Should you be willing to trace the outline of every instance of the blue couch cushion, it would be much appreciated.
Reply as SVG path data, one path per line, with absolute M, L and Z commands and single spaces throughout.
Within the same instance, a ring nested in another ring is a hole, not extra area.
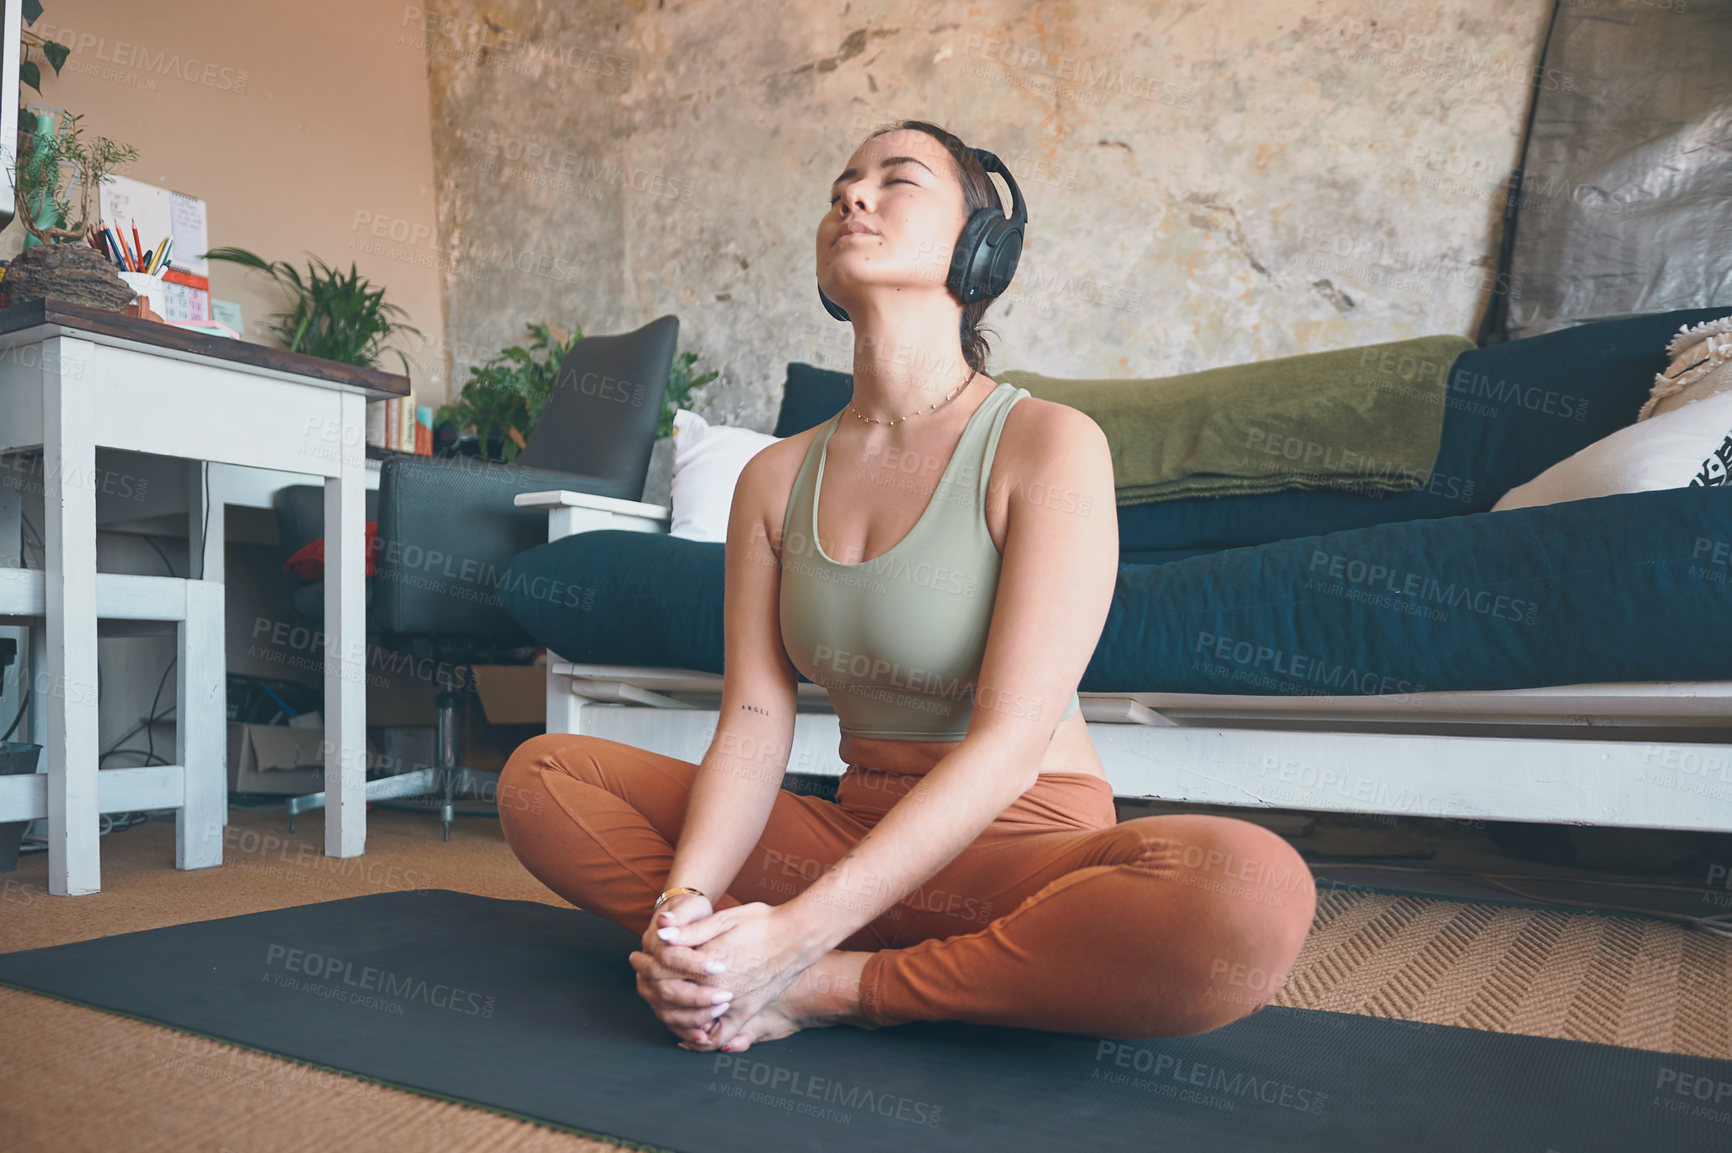
M 498 587 L 503 609 L 538 643 L 571 661 L 722 672 L 725 545 L 648 532 L 599 530 L 576 534 L 536 546 L 516 556 L 502 572 Z
M 1348 695 L 1512 688 L 1599 682 L 1732 679 L 1732 490 L 1699 487 L 1621 495 L 1462 517 L 1424 519 L 1293 539 L 1150 566 L 1123 564 L 1102 639 L 1080 686 L 1083 691 L 1133 690 L 1264 695 Z
M 1489 510 L 1507 491 L 1594 442 L 1633 422 L 1658 373 L 1667 367 L 1666 345 L 1680 327 L 1732 313 L 1722 306 L 1593 323 L 1463 352 L 1452 365 L 1438 457 L 1428 486 L 1382 497 L 1351 493 L 1290 491 L 1248 496 L 1159 502 L 1119 508 L 1121 562 L 1161 563 L 1182 550 L 1220 549 L 1412 519 L 1458 516 Z
M 782 438 L 800 433 L 828 420 L 842 410 L 852 397 L 852 374 L 814 367 L 799 361 L 788 364 L 788 375 L 773 435 Z
M 1464 517 L 1419 519 L 1222 551 L 1158 565 L 1123 564 L 1104 631 L 1080 690 L 1352 695 L 1524 687 L 1591 682 L 1732 678 L 1732 489 L 1700 487 L 1616 496 Z M 514 559 L 500 584 L 505 610 L 528 634 L 563 657 L 582 662 L 723 671 L 725 544 L 603 529 L 539 545 Z

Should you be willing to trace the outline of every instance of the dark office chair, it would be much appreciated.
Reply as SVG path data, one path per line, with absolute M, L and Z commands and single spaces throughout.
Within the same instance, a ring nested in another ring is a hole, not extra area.
M 434 766 L 367 781 L 368 800 L 443 792 L 444 837 L 448 841 L 455 794 L 496 789 L 499 774 L 458 764 L 457 713 L 465 698 L 455 670 L 534 643 L 504 612 L 495 589 L 499 575 L 516 555 L 547 541 L 547 512 L 515 506 L 516 493 L 563 489 L 632 500 L 641 500 L 677 343 L 678 318 L 668 314 L 629 334 L 585 337 L 568 352 L 528 444 L 512 465 L 469 458 L 391 457 L 383 461 L 376 508 L 380 541 L 369 586 L 368 628 L 392 648 L 432 662 L 438 681 Z M 323 488 L 290 485 L 274 498 L 286 557 L 311 530 L 322 535 Z M 297 618 L 322 619 L 322 589 L 303 588 L 296 593 Z M 324 805 L 323 792 L 289 799 L 289 815 Z
M 277 523 L 280 554 L 286 568 L 290 557 L 307 545 L 323 537 L 323 487 L 316 485 L 294 485 L 278 490 L 272 500 Z M 297 624 L 316 625 L 323 620 L 324 580 L 299 581 L 292 595 L 292 603 Z M 380 490 L 368 489 L 364 499 L 364 522 L 375 523 L 378 519 Z M 364 587 L 366 609 L 371 611 L 374 595 L 374 580 L 369 576 Z

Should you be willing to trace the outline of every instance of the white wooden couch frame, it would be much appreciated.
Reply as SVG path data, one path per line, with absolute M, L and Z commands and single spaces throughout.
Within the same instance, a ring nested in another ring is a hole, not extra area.
M 1580 685 L 1481 692 L 1434 692 L 1387 696 L 1263 696 L 1157 693 L 1080 693 L 1081 710 L 1116 795 L 1208 804 L 1476 820 L 1499 820 L 1732 832 L 1732 681 Z M 705 755 L 718 723 L 721 676 L 693 670 L 574 663 L 547 653 L 547 731 L 599 735 L 697 763 Z M 549 540 L 600 528 L 665 533 L 672 517 L 666 507 L 566 491 L 519 494 L 515 503 L 549 510 Z M 838 721 L 821 686 L 800 682 L 790 772 L 840 776 Z

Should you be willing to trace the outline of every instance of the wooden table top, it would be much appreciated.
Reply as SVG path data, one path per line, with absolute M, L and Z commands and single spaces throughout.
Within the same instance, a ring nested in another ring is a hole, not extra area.
M 364 391 L 372 400 L 410 395 L 409 377 L 229 338 L 204 334 L 156 321 L 145 320 L 52 298 L 28 300 L 0 309 L 0 336 L 44 326 L 59 326 L 81 332 L 160 347 L 166 350 L 227 361 L 235 364 L 307 376 L 330 384 Z

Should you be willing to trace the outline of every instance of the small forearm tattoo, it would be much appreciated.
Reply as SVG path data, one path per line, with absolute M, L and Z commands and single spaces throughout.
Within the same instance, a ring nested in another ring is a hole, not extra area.
M 742 704 L 742 708 L 762 715 L 769 716 L 771 711 L 763 707 L 749 704 Z

